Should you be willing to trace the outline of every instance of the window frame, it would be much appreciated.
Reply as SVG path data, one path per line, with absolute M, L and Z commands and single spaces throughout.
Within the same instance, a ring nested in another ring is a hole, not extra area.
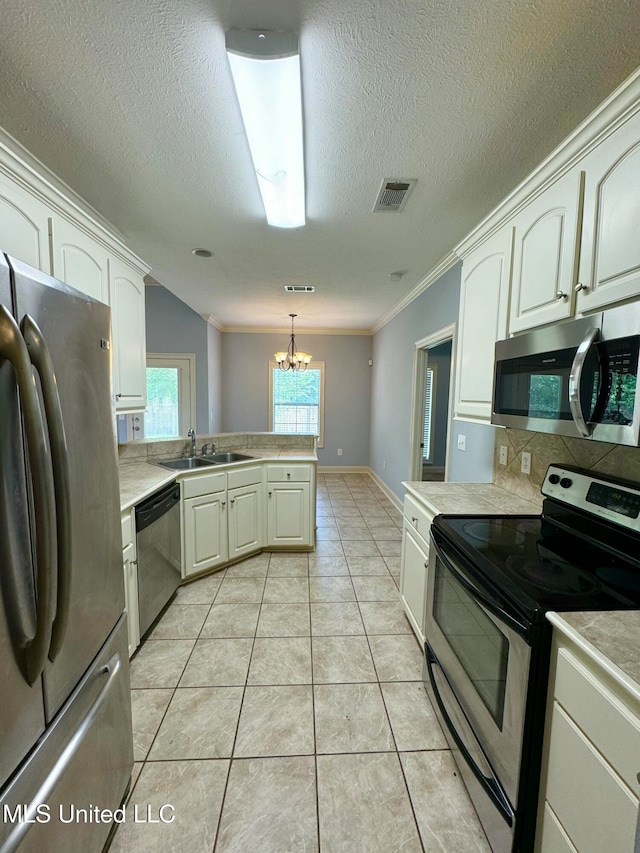
M 145 375 L 146 382 L 146 368 L 162 367 L 175 368 L 179 369 L 179 397 L 178 428 L 179 432 L 177 436 L 166 436 L 155 440 L 168 440 L 185 436 L 189 427 L 195 428 L 196 410 L 196 355 L 192 353 L 148 353 L 146 354 Z M 185 383 L 182 378 L 182 371 L 185 366 L 188 362 L 188 389 L 184 387 Z M 186 419 L 190 422 L 187 424 L 181 422 Z
M 318 370 L 320 373 L 320 395 L 318 417 L 318 433 L 316 441 L 316 446 L 321 449 L 324 445 L 324 425 L 325 403 L 325 361 L 315 361 L 306 368 L 306 370 Z M 268 369 L 269 371 L 269 393 L 268 397 L 269 415 L 269 431 L 274 432 L 273 392 L 273 373 L 275 368 L 279 370 L 278 363 L 274 360 L 270 360 Z M 304 433 L 310 435 L 313 433 Z

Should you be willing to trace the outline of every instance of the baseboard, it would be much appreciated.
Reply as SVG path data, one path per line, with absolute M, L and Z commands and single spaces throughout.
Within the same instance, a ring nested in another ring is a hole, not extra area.
M 402 512 L 403 508 L 403 503 L 401 500 L 379 476 L 370 467 L 368 470 L 369 475 L 399 511 Z
M 371 469 L 367 466 L 318 466 L 317 470 L 317 474 L 361 474 L 365 475 L 369 474 Z

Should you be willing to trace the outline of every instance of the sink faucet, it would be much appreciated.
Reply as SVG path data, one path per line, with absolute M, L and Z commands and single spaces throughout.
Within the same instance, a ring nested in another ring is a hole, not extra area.
M 187 435 L 191 440 L 191 456 L 195 458 L 196 452 L 196 432 L 192 426 L 188 431 Z
M 201 451 L 201 455 L 204 456 L 208 455 L 208 451 L 207 448 L 210 448 L 210 453 L 211 455 L 215 454 L 215 442 L 210 442 L 212 443 L 207 443 L 203 444 Z

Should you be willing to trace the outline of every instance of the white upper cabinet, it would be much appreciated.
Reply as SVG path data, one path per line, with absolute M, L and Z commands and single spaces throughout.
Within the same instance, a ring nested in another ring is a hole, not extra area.
M 510 333 L 519 332 L 541 325 L 569 318 L 573 314 L 582 194 L 583 172 L 573 170 L 563 176 L 521 210 L 514 219 L 514 249 L 509 328 Z
M 45 205 L 19 185 L 3 175 L 0 175 L 0 250 L 48 274 L 51 272 L 50 263 L 48 225 L 49 210 Z
M 502 229 L 483 243 L 465 258 L 463 262 L 457 352 L 455 415 L 489 421 L 491 414 L 495 342 L 506 337 L 512 246 L 513 229 L 509 226 Z
M 578 312 L 589 312 L 640 295 L 640 113 L 636 113 L 588 154 L 580 165 L 586 172 L 582 243 L 579 268 L 577 308 Z
M 52 222 L 53 275 L 83 293 L 97 300 L 109 304 L 108 274 L 108 252 L 103 246 L 62 216 L 56 216 Z
M 109 266 L 109 300 L 112 310 L 113 342 L 113 383 L 117 410 L 142 410 L 146 405 L 146 354 L 145 331 L 145 288 L 142 275 L 114 257 L 110 257 L 108 262 Z

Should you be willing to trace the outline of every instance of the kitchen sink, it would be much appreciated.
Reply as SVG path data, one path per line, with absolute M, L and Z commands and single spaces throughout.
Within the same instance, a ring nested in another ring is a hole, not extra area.
M 235 452 L 222 452 L 213 455 L 209 455 L 201 458 L 213 464 L 222 464 L 247 460 L 255 458 L 249 455 Z
M 203 467 L 210 467 L 216 464 L 216 460 L 214 458 L 190 457 L 163 461 L 159 461 L 157 464 L 172 470 L 191 470 Z

